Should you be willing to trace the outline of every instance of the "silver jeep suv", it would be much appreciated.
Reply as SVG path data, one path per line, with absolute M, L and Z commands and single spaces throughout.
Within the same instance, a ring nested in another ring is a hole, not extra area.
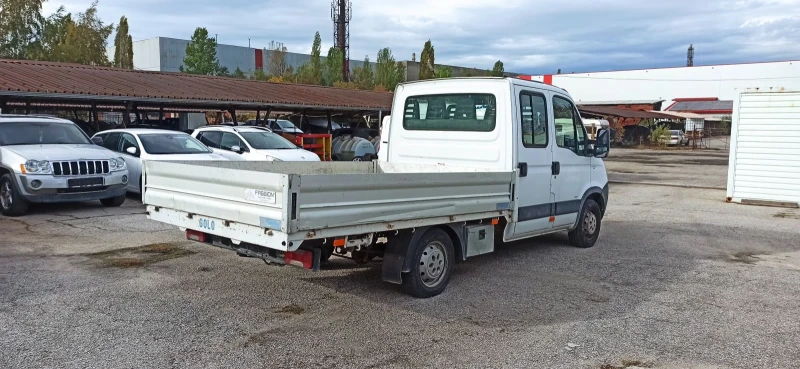
M 0 209 L 5 216 L 20 216 L 27 212 L 29 203 L 46 203 L 100 200 L 105 207 L 121 206 L 125 201 L 128 173 L 124 160 L 117 154 L 100 146 L 94 145 L 89 138 L 77 125 L 67 120 L 46 116 L 18 115 L 0 115 Z

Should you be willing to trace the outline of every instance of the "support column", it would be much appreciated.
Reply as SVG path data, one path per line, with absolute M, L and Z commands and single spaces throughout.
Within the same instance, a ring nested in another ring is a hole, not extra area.
M 327 112 L 327 133 L 330 134 L 332 133 L 332 121 L 331 112 L 329 109 Z

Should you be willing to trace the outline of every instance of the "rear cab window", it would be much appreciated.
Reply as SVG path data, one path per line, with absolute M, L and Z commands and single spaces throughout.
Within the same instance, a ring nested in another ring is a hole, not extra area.
M 496 126 L 496 97 L 491 94 L 437 94 L 431 95 L 410 96 L 406 99 L 403 121 L 404 129 L 414 131 L 492 132 Z

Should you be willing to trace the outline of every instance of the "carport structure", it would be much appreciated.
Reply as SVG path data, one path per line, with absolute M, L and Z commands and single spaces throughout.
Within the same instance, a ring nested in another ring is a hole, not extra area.
M 612 107 L 589 106 L 579 105 L 578 108 L 582 116 L 594 118 L 605 119 L 612 123 L 612 127 L 616 127 L 635 126 L 640 124 L 644 120 L 651 120 L 664 119 L 668 120 L 675 119 L 675 116 L 658 112 L 652 111 L 635 110 Z
M 131 114 L 139 115 L 140 111 L 158 111 L 161 119 L 166 111 L 204 111 L 213 110 L 229 112 L 235 121 L 237 111 L 254 111 L 258 120 L 264 112 L 268 118 L 271 112 L 289 112 L 305 114 L 327 115 L 330 119 L 331 114 L 374 115 L 380 116 L 391 109 L 393 93 L 333 88 L 320 86 L 279 83 L 232 78 L 173 73 L 129 70 L 94 66 L 34 61 L 0 59 L 0 108 L 4 112 L 11 110 L 23 110 L 27 113 L 44 108 L 60 110 L 88 110 L 97 122 L 97 111 L 114 111 L 123 113 L 123 124 L 130 124 Z

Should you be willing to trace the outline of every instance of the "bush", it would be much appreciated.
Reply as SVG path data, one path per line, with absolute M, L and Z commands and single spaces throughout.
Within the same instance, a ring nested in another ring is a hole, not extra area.
M 660 125 L 662 126 L 657 126 L 652 129 L 649 136 L 649 139 L 652 144 L 656 144 L 660 146 L 665 147 L 669 141 L 670 136 L 669 127 L 665 125 Z

